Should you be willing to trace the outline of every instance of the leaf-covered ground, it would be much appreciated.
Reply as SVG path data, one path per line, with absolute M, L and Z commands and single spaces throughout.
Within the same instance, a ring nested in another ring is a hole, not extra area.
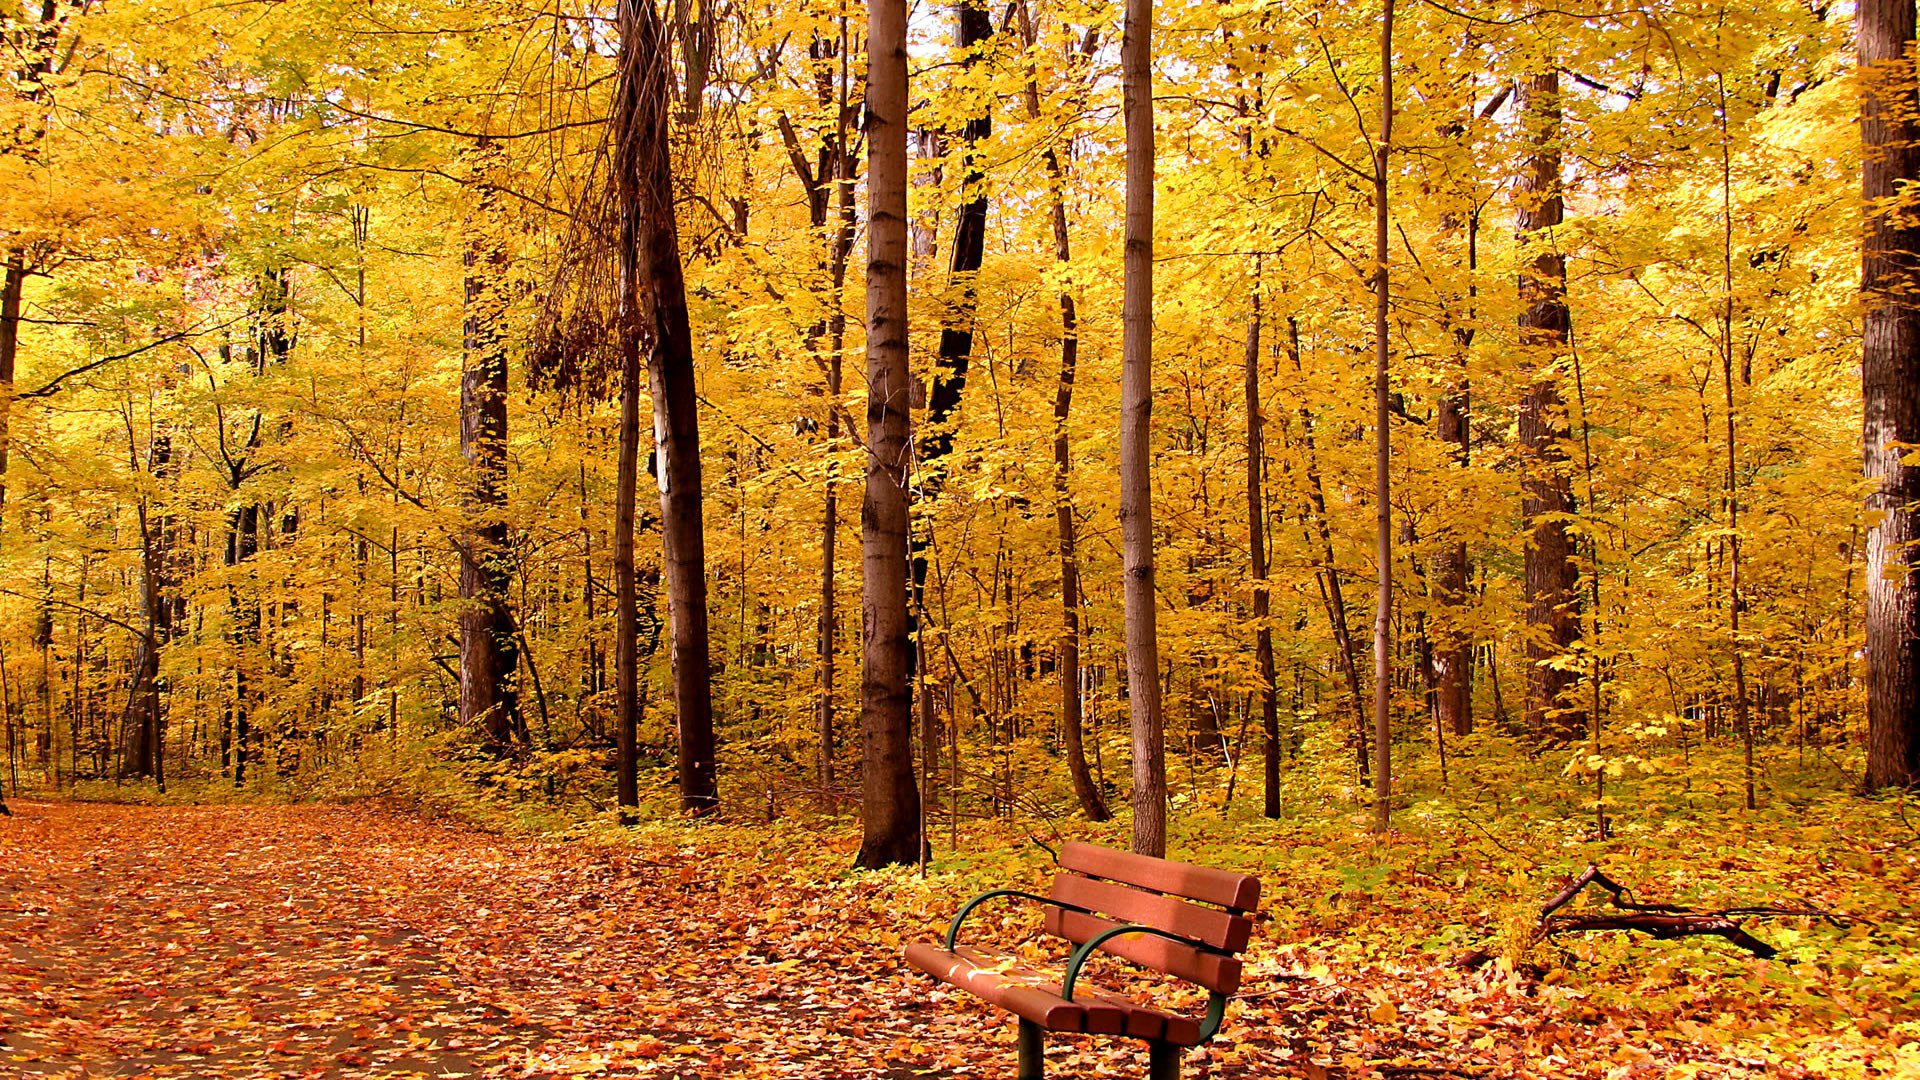
M 961 896 L 987 884 L 1038 882 L 1046 857 L 1030 848 L 948 860 L 931 876 L 847 873 L 854 836 L 843 825 L 669 826 L 626 839 L 515 839 L 373 806 L 168 807 L 16 802 L 0 829 L 0 1074 L 30 1076 L 611 1076 L 980 1077 L 1012 1075 L 1012 1024 L 903 970 L 902 943 L 935 933 Z M 1805 846 L 1773 846 L 1714 823 L 1683 824 L 1656 843 L 1617 849 L 1616 872 L 1654 884 L 1701 870 L 1775 894 L 1790 877 L 1800 901 L 1861 917 L 1847 929 L 1794 919 L 1764 929 L 1792 962 L 1757 962 L 1717 942 L 1656 943 L 1599 937 L 1526 952 L 1518 924 L 1552 875 L 1518 873 L 1498 838 L 1438 847 L 1431 838 L 1341 851 L 1326 836 L 1279 829 L 1217 854 L 1231 865 L 1264 868 L 1271 912 L 1252 952 L 1248 984 L 1219 1041 L 1189 1059 L 1192 1077 L 1413 1077 L 1920 1076 L 1912 913 L 1920 876 L 1902 838 L 1830 819 Z M 1054 1076 L 1135 1076 L 1145 1071 L 1137 1044 L 1056 1038 L 1048 1059 Z M 986 916 L 974 933 L 1039 949 L 1030 917 Z M 1491 945 L 1503 958 L 1470 972 L 1449 963 L 1468 944 Z

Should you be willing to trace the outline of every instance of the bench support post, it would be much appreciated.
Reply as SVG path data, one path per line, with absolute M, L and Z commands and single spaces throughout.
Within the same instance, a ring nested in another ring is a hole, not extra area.
M 1153 1040 L 1149 1043 L 1150 1065 L 1149 1080 L 1178 1080 L 1183 1049 L 1177 1045 Z
M 1038 1024 L 1021 1018 L 1018 1027 L 1018 1080 L 1043 1080 L 1044 1072 L 1043 1052 L 1044 1048 L 1044 1031 Z

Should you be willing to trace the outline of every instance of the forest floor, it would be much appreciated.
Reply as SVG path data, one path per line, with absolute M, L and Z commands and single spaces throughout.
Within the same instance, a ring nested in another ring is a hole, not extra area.
M 960 894 L 985 881 L 1032 882 L 1041 868 L 1023 853 L 954 864 L 943 875 L 819 873 L 826 858 L 842 865 L 854 837 L 837 825 L 795 847 L 793 830 L 676 826 L 631 842 L 513 838 L 377 805 L 164 807 L 15 801 L 0 825 L 0 1073 L 32 1077 L 736 1076 L 795 1077 L 986 1077 L 1012 1074 L 1012 1023 L 903 970 L 901 944 L 934 934 Z M 1472 908 L 1466 873 L 1442 882 L 1412 862 L 1348 890 L 1269 888 L 1268 907 L 1281 912 L 1251 953 L 1248 983 L 1218 1042 L 1189 1058 L 1189 1077 L 1707 1077 L 1920 1075 L 1912 955 L 1878 968 L 1851 958 L 1884 952 L 1859 922 L 1821 942 L 1815 920 L 1774 928 L 1786 943 L 1842 957 L 1822 963 L 1761 962 L 1715 943 L 1577 943 L 1556 968 L 1501 960 L 1467 972 L 1421 941 L 1449 895 Z M 1885 836 L 1832 845 L 1835 859 L 1875 859 L 1866 883 L 1887 899 L 1872 926 L 1910 918 L 1915 862 Z M 1062 1037 L 1048 1051 L 1055 1076 L 1139 1076 L 1145 1068 L 1137 1045 Z M 1484 938 L 1502 917 L 1481 907 L 1475 919 Z

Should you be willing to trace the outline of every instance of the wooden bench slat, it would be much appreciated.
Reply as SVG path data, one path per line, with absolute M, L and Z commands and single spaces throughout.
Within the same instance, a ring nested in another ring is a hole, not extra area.
M 1244 916 L 1189 903 L 1179 898 L 1111 882 L 1062 873 L 1055 878 L 1050 895 L 1054 899 L 1112 917 L 1123 922 L 1152 926 L 1226 952 L 1239 952 L 1247 946 L 1252 932 L 1252 920 Z
M 1240 959 L 1152 935 L 1124 935 L 1107 940 L 1099 947 L 1103 951 L 1217 992 L 1233 994 L 1240 985 L 1243 966 Z M 1082 945 L 1101 932 L 1123 924 L 1111 920 L 1049 906 L 1045 913 L 1045 932 Z
M 1261 883 L 1252 876 L 1186 863 L 1154 858 L 1070 840 L 1061 850 L 1059 865 L 1064 869 L 1244 912 L 1257 909 Z

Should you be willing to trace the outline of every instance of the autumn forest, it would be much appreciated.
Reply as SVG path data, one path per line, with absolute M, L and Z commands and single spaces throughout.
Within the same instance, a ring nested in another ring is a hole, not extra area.
M 1198 1076 L 1898 1076 L 1920 1069 L 1919 875 L 1906 802 L 1920 766 L 1920 242 L 1920 95 L 1913 0 L 1624 2 L 901 0 L 463 0 L 12 0 L 0 101 L 0 811 L 1 1065 L 32 1075 L 1006 1075 L 1015 1050 L 1005 1014 L 901 966 L 967 896 L 1062 870 L 1117 881 L 1149 862 L 1075 865 L 1067 839 L 1259 875 L 1264 892 L 1238 1002 L 1185 1059 Z M 296 1034 L 311 1020 L 249 998 L 244 1020 L 193 1027 L 246 996 L 195 985 L 193 921 L 217 910 L 242 959 L 327 995 L 337 962 L 386 988 L 348 1044 Z M 160 1004 L 110 1005 L 82 993 L 94 917 L 146 910 Z M 1081 1033 L 1048 1053 L 1067 1075 L 1144 1075 L 1125 1046 Z M 371 962 L 327 951 L 382 919 L 398 927 Z M 248 895 L 288 907 L 254 927 Z M 977 916 L 1011 934 L 1020 911 Z

